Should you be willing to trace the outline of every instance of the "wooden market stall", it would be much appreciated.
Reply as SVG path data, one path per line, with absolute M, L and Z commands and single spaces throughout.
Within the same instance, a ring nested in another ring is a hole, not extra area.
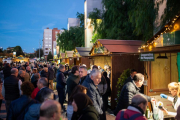
M 90 61 L 89 56 L 90 56 L 89 52 L 91 51 L 91 48 L 85 47 L 76 47 L 76 48 L 73 55 L 74 61 L 74 65 L 77 65 L 82 64 L 80 65 L 85 64 L 89 70 L 90 66 Z
M 139 52 L 141 53 L 140 60 L 145 61 L 144 63 L 146 70 L 146 79 L 147 79 L 146 94 L 150 96 L 153 95 L 159 95 L 162 93 L 168 94 L 169 93 L 168 88 L 168 84 L 171 82 L 180 82 L 180 19 L 179 15 L 174 18 L 159 31 L 150 39 L 143 45 L 139 48 Z
M 65 60 L 65 63 L 69 65 L 70 67 L 74 66 L 74 62 L 73 55 L 74 51 L 65 51 L 65 58 L 64 56 Z
M 101 66 L 101 68 L 104 68 L 104 65 L 111 67 L 111 79 L 110 77 L 111 83 L 111 87 L 112 91 L 111 98 L 111 108 L 114 109 L 117 103 L 116 104 L 117 94 L 117 89 L 116 87 L 118 79 L 124 70 L 129 69 L 135 69 L 139 72 L 143 74 L 144 70 L 143 62 L 139 61 L 138 47 L 140 47 L 143 43 L 142 41 L 136 40 L 98 40 L 91 50 L 90 55 L 91 53 L 92 63 L 90 64 Z M 135 54 L 136 53 L 138 54 Z

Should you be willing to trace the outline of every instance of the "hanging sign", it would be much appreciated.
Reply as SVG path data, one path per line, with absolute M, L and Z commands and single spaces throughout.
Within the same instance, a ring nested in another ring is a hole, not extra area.
M 140 56 L 140 61 L 154 61 L 154 53 L 141 53 Z

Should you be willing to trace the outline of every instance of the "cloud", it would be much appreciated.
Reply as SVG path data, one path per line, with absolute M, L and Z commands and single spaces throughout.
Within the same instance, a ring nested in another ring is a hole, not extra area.
M 12 30 L 16 29 L 20 26 L 22 25 L 19 23 L 13 23 L 5 21 L 0 21 L 0 29 L 7 30 Z
M 48 26 L 50 28 L 54 26 L 56 24 L 54 23 L 50 23 L 48 24 L 43 26 L 42 29 L 43 30 L 47 28 Z

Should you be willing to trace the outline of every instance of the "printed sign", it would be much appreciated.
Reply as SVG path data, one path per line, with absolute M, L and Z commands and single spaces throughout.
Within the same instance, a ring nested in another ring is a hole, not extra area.
M 154 61 L 154 53 L 141 53 L 140 56 L 140 61 Z

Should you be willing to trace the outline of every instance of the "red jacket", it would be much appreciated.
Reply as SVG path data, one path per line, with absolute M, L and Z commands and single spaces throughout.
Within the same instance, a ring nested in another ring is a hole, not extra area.
M 35 98 L 37 94 L 40 90 L 38 87 L 36 88 L 35 88 L 31 95 L 31 98 L 35 99 Z
M 137 109 L 133 107 L 129 106 L 124 112 L 124 118 L 127 119 L 131 117 L 132 115 L 140 113 L 141 115 L 141 112 Z M 147 120 L 147 118 L 143 116 L 143 113 L 142 116 L 140 116 L 133 120 Z M 122 111 L 119 111 L 117 115 L 115 120 L 120 120 L 121 114 Z

